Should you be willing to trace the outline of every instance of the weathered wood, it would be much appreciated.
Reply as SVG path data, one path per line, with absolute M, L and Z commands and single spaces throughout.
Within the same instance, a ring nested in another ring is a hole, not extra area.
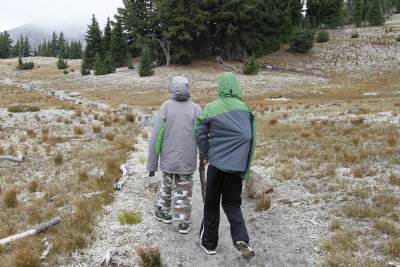
M 44 222 L 38 225 L 31 229 L 21 233 L 10 236 L 6 238 L 0 240 L 0 246 L 5 245 L 9 243 L 26 237 L 31 236 L 44 231 L 51 226 L 52 226 L 59 223 L 62 220 L 58 217 L 56 217 L 46 222 Z
M 225 67 L 229 69 L 231 69 L 235 71 L 235 72 L 239 72 L 235 66 L 224 63 L 221 57 L 222 56 L 218 56 L 216 60 L 217 60 L 217 62 L 221 64 Z
M 90 193 L 82 194 L 82 196 L 86 198 L 90 198 L 94 196 L 103 194 L 105 192 L 103 191 L 99 191 Z
M 120 167 L 121 172 L 122 170 L 122 175 L 119 181 L 115 184 L 115 188 L 116 190 L 120 190 L 125 183 L 128 178 L 127 174 L 127 170 L 124 164 L 121 164 Z
M 46 236 L 43 240 L 45 243 L 46 248 L 41 255 L 40 258 L 42 260 L 46 258 L 50 251 L 53 246 L 53 245 L 48 242 Z
M 25 161 L 25 157 L 21 155 L 22 156 L 17 157 L 11 156 L 0 156 L 0 160 L 8 160 L 16 162 L 21 162 Z
M 117 254 L 117 251 L 115 250 L 111 250 L 107 252 L 101 264 L 99 265 L 102 267 L 107 267 L 109 266 L 113 256 Z

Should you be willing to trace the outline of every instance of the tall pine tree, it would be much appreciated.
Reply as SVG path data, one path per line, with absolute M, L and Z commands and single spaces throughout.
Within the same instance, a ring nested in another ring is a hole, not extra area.
M 102 33 L 100 29 L 97 21 L 94 14 L 93 14 L 92 18 L 91 23 L 88 27 L 85 38 L 87 43 L 86 48 L 84 52 L 86 60 L 85 64 L 87 68 L 92 69 L 95 61 L 96 56 L 98 53 L 101 59 L 104 55 L 103 47 L 102 42 Z
M 372 25 L 380 25 L 384 24 L 385 20 L 382 9 L 382 5 L 381 0 L 372 0 L 370 6 L 366 15 L 368 22 Z
M 112 36 L 110 46 L 110 56 L 114 62 L 115 66 L 122 66 L 126 64 L 127 55 L 128 53 L 126 36 L 124 35 L 120 19 L 117 16 L 117 21 L 114 23 L 112 31 Z

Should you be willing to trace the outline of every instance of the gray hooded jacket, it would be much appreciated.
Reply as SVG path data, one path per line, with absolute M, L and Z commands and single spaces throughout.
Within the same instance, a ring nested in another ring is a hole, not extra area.
M 149 148 L 147 167 L 148 171 L 158 171 L 158 162 L 160 156 L 160 170 L 167 173 L 182 174 L 182 175 L 191 174 L 196 170 L 197 154 L 196 143 L 194 137 L 194 124 L 196 119 L 202 112 L 200 106 L 190 101 L 189 86 L 189 82 L 185 77 L 179 76 L 175 76 L 172 80 L 170 88 L 170 99 L 166 101 L 162 104 L 156 117 L 154 126 L 151 134 Z

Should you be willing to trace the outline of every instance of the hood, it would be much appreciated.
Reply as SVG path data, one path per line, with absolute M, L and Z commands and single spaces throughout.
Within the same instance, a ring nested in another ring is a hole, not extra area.
M 170 99 L 171 99 L 179 101 L 186 101 L 190 98 L 189 87 L 189 83 L 188 79 L 182 76 L 174 76 L 171 82 L 170 89 Z
M 221 73 L 218 83 L 217 91 L 220 98 L 232 97 L 237 98 L 242 101 L 242 96 L 239 83 L 235 74 L 231 72 L 227 72 L 222 74 Z

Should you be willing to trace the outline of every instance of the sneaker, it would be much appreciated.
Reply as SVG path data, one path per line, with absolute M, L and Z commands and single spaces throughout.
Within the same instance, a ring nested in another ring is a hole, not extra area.
M 156 219 L 165 223 L 168 224 L 172 222 L 172 216 L 161 211 L 155 211 L 154 214 L 155 219 Z
M 200 244 L 200 246 L 207 254 L 211 255 L 215 255 L 216 254 L 216 250 L 214 249 L 215 250 L 205 248 L 204 246 Z
M 187 234 L 190 229 L 190 227 L 189 223 L 185 222 L 181 222 L 180 224 L 179 222 L 178 229 L 179 233 L 186 234 Z
M 245 259 L 249 259 L 253 257 L 255 254 L 253 250 L 246 242 L 242 241 L 238 241 L 235 243 L 235 247 L 242 253 L 242 257 Z

